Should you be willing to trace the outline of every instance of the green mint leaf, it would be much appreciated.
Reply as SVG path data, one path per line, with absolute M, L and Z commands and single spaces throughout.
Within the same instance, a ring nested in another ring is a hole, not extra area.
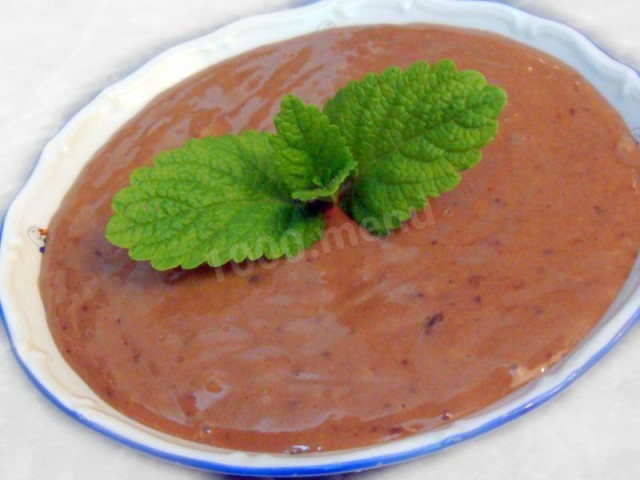
M 189 140 L 183 148 L 164 152 L 157 156 L 154 167 L 137 169 L 131 176 L 129 185 L 114 196 L 112 206 L 115 213 L 107 225 L 106 236 L 111 243 L 129 249 L 129 256 L 135 260 L 149 260 L 155 269 L 164 270 L 180 266 L 187 269 L 206 263 L 212 266 L 219 266 L 231 261 L 254 260 L 263 256 L 269 259 L 285 256 L 294 256 L 322 237 L 324 222 L 320 214 L 311 212 L 303 205 L 291 199 L 291 190 L 282 183 L 272 161 L 274 152 L 269 139 L 271 134 L 249 131 L 242 134 Z
M 344 136 L 358 166 L 352 174 L 352 184 L 349 193 L 343 197 L 341 204 L 350 215 L 375 234 L 386 234 L 391 230 L 397 228 L 415 212 L 425 207 L 429 197 L 436 197 L 456 186 L 461 178 L 459 171 L 475 165 L 481 158 L 481 149 L 495 137 L 498 126 L 496 119 L 506 103 L 506 94 L 502 89 L 488 85 L 480 73 L 473 71 L 458 71 L 452 61 L 444 60 L 430 66 L 424 62 L 416 62 L 404 71 L 396 67 L 389 68 L 380 74 L 369 74 L 360 81 L 352 81 L 325 104 L 324 111 Z
M 341 185 L 356 165 L 352 155 L 337 126 L 331 124 L 327 116 L 314 106 L 308 106 L 295 96 L 289 94 L 283 98 L 280 111 L 274 119 L 277 135 L 270 139 L 276 153 L 274 160 L 283 181 L 291 190 L 293 198 L 304 202 L 336 195 Z

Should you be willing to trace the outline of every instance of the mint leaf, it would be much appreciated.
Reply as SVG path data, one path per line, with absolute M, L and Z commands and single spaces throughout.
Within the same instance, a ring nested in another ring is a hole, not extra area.
M 314 106 L 307 106 L 299 99 L 292 95 L 286 95 L 282 101 L 281 110 L 273 120 L 278 134 L 272 138 L 271 143 L 277 153 L 273 158 L 282 180 L 292 191 L 292 197 L 303 202 L 336 195 L 341 185 L 356 165 L 351 153 L 337 126 L 331 124 L 328 118 Z
M 254 260 L 263 256 L 269 259 L 295 255 L 322 237 L 324 222 L 320 214 L 311 212 L 303 205 L 291 199 L 291 190 L 282 183 L 272 161 L 274 152 L 269 140 L 271 134 L 249 131 L 242 134 L 189 140 L 183 148 L 164 152 L 157 156 L 154 167 L 138 169 L 131 175 L 130 185 L 115 195 L 112 204 L 115 214 L 107 225 L 106 236 L 111 243 L 129 249 L 129 256 L 135 260 L 149 260 L 155 269 L 164 270 L 179 266 L 189 270 L 204 263 L 217 267 L 231 261 Z
M 386 234 L 409 218 L 413 212 L 425 208 L 428 197 L 436 197 L 456 186 L 461 178 L 459 171 L 475 165 L 481 158 L 480 149 L 493 139 L 497 132 L 498 125 L 496 119 L 506 102 L 506 94 L 502 89 L 488 85 L 480 73 L 473 71 L 458 71 L 452 61 L 443 60 L 430 67 L 426 62 L 417 62 L 404 71 L 396 67 L 389 68 L 380 74 L 369 74 L 360 81 L 350 83 L 325 104 L 324 111 L 330 119 L 340 130 L 358 165 L 351 177 L 351 190 L 342 198 L 342 205 L 349 214 L 375 234 Z

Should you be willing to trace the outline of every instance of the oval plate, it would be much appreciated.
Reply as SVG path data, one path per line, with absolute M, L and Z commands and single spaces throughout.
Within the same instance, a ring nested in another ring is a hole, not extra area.
M 46 147 L 30 179 L 7 213 L 0 243 L 0 297 L 2 315 L 15 355 L 31 379 L 46 396 L 64 411 L 88 426 L 131 447 L 173 462 L 223 473 L 278 476 L 337 473 L 389 465 L 437 451 L 500 426 L 543 403 L 564 389 L 605 354 L 638 319 L 640 303 L 640 266 L 636 265 L 625 288 L 598 327 L 584 343 L 553 369 L 521 391 L 480 414 L 454 422 L 447 428 L 383 445 L 346 452 L 300 456 L 253 454 L 226 451 L 188 442 L 158 433 L 121 415 L 96 397 L 68 366 L 58 352 L 49 333 L 38 293 L 37 280 L 40 261 L 38 246 L 40 235 L 33 225 L 46 225 L 69 187 L 87 160 L 117 129 L 158 93 L 186 77 L 214 63 L 264 44 L 330 27 L 378 23 L 439 23 L 487 30 L 507 36 L 549 52 L 577 69 L 592 82 L 621 114 L 631 129 L 640 123 L 640 81 L 634 71 L 610 59 L 580 34 L 562 25 L 535 17 L 500 4 L 480 2 L 362 0 L 323 2 L 301 9 L 243 20 L 207 36 L 172 49 L 145 65 L 129 77 L 106 90 L 74 117 Z

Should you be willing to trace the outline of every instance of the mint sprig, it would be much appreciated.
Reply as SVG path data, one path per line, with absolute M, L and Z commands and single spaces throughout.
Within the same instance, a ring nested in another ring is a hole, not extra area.
M 504 90 L 487 84 L 482 74 L 474 71 L 458 71 L 452 61 L 444 60 L 431 66 L 421 61 L 404 70 L 394 67 L 350 83 L 325 104 L 323 112 L 292 95 L 286 95 L 275 118 L 276 134 L 248 131 L 241 134 L 188 140 L 182 148 L 164 152 L 156 157 L 154 166 L 138 169 L 130 176 L 130 185 L 114 195 L 112 206 L 114 213 L 107 226 L 106 237 L 112 244 L 128 249 L 132 260 L 148 260 L 155 269 L 194 268 L 204 263 L 213 266 L 262 258 L 272 259 L 296 255 L 322 237 L 325 222 L 315 205 L 319 202 L 339 203 L 353 218 L 375 234 L 385 235 L 426 205 L 428 199 L 454 188 L 460 182 L 460 171 L 475 165 L 481 159 L 481 149 L 495 137 L 498 127 L 497 118 L 507 101 Z

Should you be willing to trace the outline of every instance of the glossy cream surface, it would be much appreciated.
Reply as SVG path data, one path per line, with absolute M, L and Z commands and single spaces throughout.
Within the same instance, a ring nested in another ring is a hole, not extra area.
M 434 428 L 491 404 L 543 372 L 580 342 L 600 319 L 627 276 L 640 244 L 637 180 L 640 153 L 620 118 L 578 74 L 542 53 L 489 34 L 429 26 L 336 29 L 262 48 L 210 68 L 158 97 L 103 147 L 79 178 L 51 223 L 40 283 L 51 331 L 66 360 L 103 399 L 129 416 L 155 428 L 199 442 L 241 450 L 295 452 L 342 449 L 381 442 Z M 465 173 L 459 187 L 434 201 L 401 231 L 381 240 L 367 235 L 335 208 L 326 212 L 327 237 L 295 261 L 260 262 L 191 271 L 154 272 L 146 263 L 136 263 L 103 239 L 113 193 L 124 186 L 133 168 L 151 163 L 158 152 L 182 145 L 187 138 L 253 129 L 269 130 L 283 94 L 291 92 L 318 106 L 349 80 L 393 65 L 406 66 L 417 60 L 435 61 L 451 57 L 460 68 L 475 68 L 510 95 L 496 140 L 485 150 L 482 163 Z

